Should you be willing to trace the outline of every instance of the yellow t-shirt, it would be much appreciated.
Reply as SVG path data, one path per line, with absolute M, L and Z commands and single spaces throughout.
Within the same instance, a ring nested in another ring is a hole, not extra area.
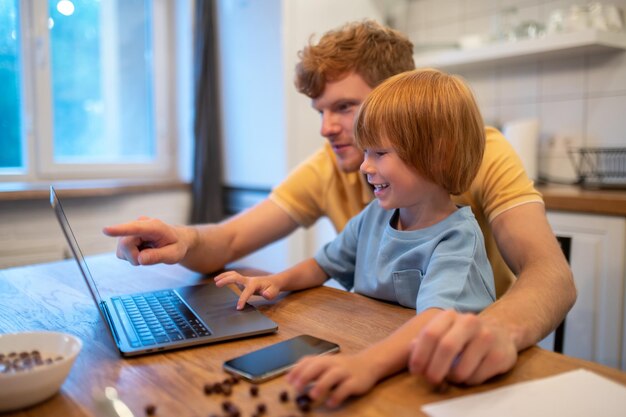
M 274 188 L 269 198 L 288 213 L 297 223 L 304 227 L 309 227 L 322 216 L 327 216 L 339 233 L 344 228 L 349 219 L 356 215 L 374 198 L 372 190 L 360 172 L 344 173 L 337 165 L 334 153 L 327 142 L 323 148 L 296 167 L 284 181 Z M 484 235 L 486 250 L 494 272 L 497 296 L 503 294 L 514 280 L 514 276 L 505 263 L 498 250 L 489 225 L 497 215 L 513 207 L 532 202 L 543 203 L 540 193 L 534 188 L 533 183 L 526 174 L 520 159 L 508 142 L 496 128 L 486 127 L 486 146 L 481 166 L 469 190 L 459 196 L 452 196 L 455 203 L 461 205 L 470 205 Z

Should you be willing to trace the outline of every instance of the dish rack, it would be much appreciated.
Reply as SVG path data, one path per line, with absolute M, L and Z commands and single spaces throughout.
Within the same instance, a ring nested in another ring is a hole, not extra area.
M 568 155 L 573 165 L 578 177 L 577 183 L 583 187 L 588 188 L 611 188 L 626 189 L 626 148 L 618 147 L 582 147 L 568 150 Z

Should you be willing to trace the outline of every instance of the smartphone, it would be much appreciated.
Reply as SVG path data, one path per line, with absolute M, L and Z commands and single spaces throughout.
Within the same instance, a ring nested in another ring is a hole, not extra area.
M 258 383 L 280 375 L 284 373 L 296 363 L 302 357 L 308 355 L 319 355 L 337 352 L 340 348 L 338 344 L 333 343 L 310 335 L 302 335 L 280 342 L 226 361 L 223 366 L 226 371 L 232 373 L 237 374 L 254 383 Z

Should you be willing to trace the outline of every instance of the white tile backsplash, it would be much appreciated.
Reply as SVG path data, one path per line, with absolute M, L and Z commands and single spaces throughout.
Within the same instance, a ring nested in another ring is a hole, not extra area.
M 539 71 L 539 66 L 537 61 L 533 59 L 525 63 L 513 65 L 500 66 L 498 73 L 498 92 L 501 104 L 508 104 L 524 102 L 536 102 L 538 98 L 539 86 L 539 81 L 538 77 Z
M 465 0 L 424 0 L 425 4 L 425 23 L 429 26 L 436 25 L 444 22 L 459 21 L 463 18 L 465 5 Z
M 495 37 L 497 32 L 497 17 L 487 14 L 482 14 L 479 16 L 472 16 L 464 20 L 461 29 L 463 35 L 480 35 L 484 36 L 488 39 Z
M 513 121 L 524 119 L 538 118 L 538 103 L 534 102 L 529 102 L 527 103 L 522 103 L 500 104 L 499 109 L 498 120 L 500 126 Z
M 499 115 L 498 116 L 499 110 L 498 106 L 492 105 L 479 105 L 480 109 L 485 125 L 489 126 L 498 127 L 499 125 L 499 119 L 498 121 Z
M 539 118 L 541 127 L 540 142 L 540 172 L 565 181 L 573 181 L 576 176 L 566 150 L 566 146 L 617 146 L 626 147 L 626 51 L 614 51 L 596 54 L 583 53 L 565 58 L 556 56 L 521 63 L 492 65 L 459 72 L 469 83 L 475 93 L 485 122 L 498 127 L 510 120 L 532 117 Z M 511 7 L 517 8 L 517 22 L 531 19 L 546 24 L 551 11 L 559 8 L 567 10 L 573 5 L 582 5 L 590 2 L 578 0 L 476 0 L 455 1 L 415 0 L 410 2 L 408 13 L 411 17 L 408 33 L 412 38 L 427 42 L 458 39 L 461 35 L 490 32 L 501 10 Z M 626 0 L 611 0 L 603 3 L 613 4 L 626 10 Z
M 619 93 L 626 94 L 626 50 L 619 52 L 611 52 L 594 55 L 587 58 L 587 65 L 588 81 L 587 90 L 590 95 Z
M 461 29 L 461 23 L 458 21 L 447 22 L 443 21 L 438 23 L 437 25 L 431 26 L 424 30 L 420 31 L 421 38 L 421 42 L 435 44 L 452 44 L 457 43 L 459 38 L 462 34 Z
M 408 27 L 407 29 L 409 34 L 420 31 L 424 29 L 426 24 L 427 7 L 426 3 L 422 0 L 410 2 L 409 3 L 407 11 L 408 17 Z
M 496 68 L 493 66 L 487 66 L 487 67 L 471 70 L 467 70 L 459 72 L 459 75 L 467 81 L 471 88 L 480 106 L 494 106 L 498 103 Z
M 621 96 L 590 98 L 587 101 L 587 115 L 586 146 L 612 146 L 626 147 L 626 95 Z
M 464 4 L 465 18 L 470 18 L 478 16 L 483 16 L 487 14 L 492 14 L 498 12 L 500 8 L 500 0 L 465 0 Z
M 583 143 L 583 134 L 585 127 L 584 119 L 585 105 L 585 101 L 581 99 L 576 100 L 548 101 L 540 103 L 539 108 L 539 118 L 541 122 L 540 131 L 540 148 L 542 155 L 550 154 L 556 157 L 567 157 L 566 148 L 569 146 L 581 146 Z
M 585 94 L 585 81 L 586 77 L 585 70 L 585 56 L 574 56 L 563 59 L 549 60 L 544 60 L 541 62 L 539 84 L 540 98 L 544 100 L 549 99 L 581 99 Z

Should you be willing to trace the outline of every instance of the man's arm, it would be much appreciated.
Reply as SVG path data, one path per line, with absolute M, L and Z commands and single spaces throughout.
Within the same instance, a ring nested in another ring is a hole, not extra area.
M 269 199 L 266 199 L 251 208 L 237 215 L 218 224 L 195 226 L 195 233 L 188 251 L 181 264 L 193 270 L 208 272 L 212 272 L 222 268 L 226 264 L 249 254 L 292 233 L 299 225 L 281 208 Z
M 543 204 L 530 204 L 519 206 L 504 212 L 493 220 L 492 228 L 497 245 L 504 259 L 517 277 L 516 283 L 498 300 L 481 314 L 507 327 L 517 350 L 522 350 L 538 342 L 558 326 L 573 305 L 576 299 L 576 291 L 571 270 L 547 220 Z
M 150 265 L 158 263 L 180 263 L 190 269 L 205 273 L 213 272 L 222 268 L 227 264 L 286 236 L 297 229 L 298 225 L 286 212 L 267 198 L 253 207 L 221 223 L 191 226 L 172 226 L 155 219 L 143 218 L 136 221 L 104 228 L 104 233 L 110 236 L 120 237 L 117 250 L 117 256 L 136 265 Z
M 492 221 L 492 229 L 499 249 L 505 260 L 518 278 L 507 293 L 477 316 L 448 311 L 436 316 L 418 335 L 413 342 L 409 369 L 416 374 L 423 374 L 431 383 L 439 383 L 445 378 L 455 382 L 478 384 L 494 376 L 507 371 L 515 364 L 518 352 L 536 343 L 558 326 L 576 300 L 576 292 L 571 271 L 547 221 L 543 205 L 536 203 L 529 203 L 511 209 L 501 214 Z M 419 358 L 431 358 L 425 362 Z

